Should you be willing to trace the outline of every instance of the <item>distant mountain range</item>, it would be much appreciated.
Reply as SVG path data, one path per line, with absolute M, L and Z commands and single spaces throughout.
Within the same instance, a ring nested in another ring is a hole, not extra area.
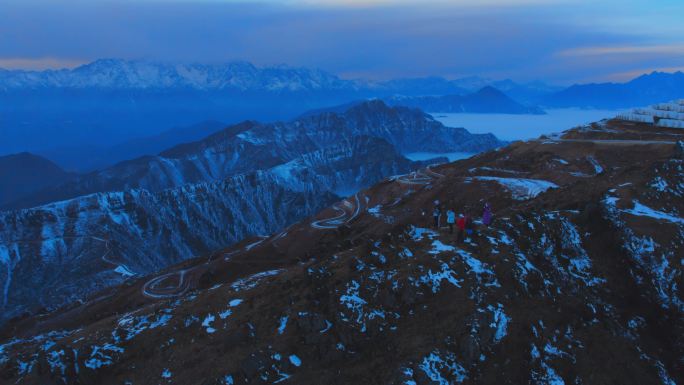
M 0 72 L 0 90 L 23 89 L 69 88 L 74 89 L 96 88 L 109 89 L 173 89 L 267 91 L 307 91 L 341 89 L 348 88 L 352 83 L 344 81 L 335 76 L 319 70 L 281 66 L 276 67 L 260 68 L 246 62 L 236 62 L 219 65 L 157 63 L 144 61 L 127 61 L 115 59 L 103 59 L 71 69 L 36 71 L 9 71 L 5 70 Z
M 626 83 L 606 83 L 574 85 L 566 89 L 548 96 L 544 101 L 545 105 L 556 107 L 614 108 L 623 108 L 647 105 L 677 99 L 684 98 L 684 72 L 669 73 L 653 72 L 638 77 Z
M 318 70 L 283 67 L 258 68 L 248 63 L 231 63 L 224 65 L 174 65 L 141 61 L 128 61 L 108 59 L 98 61 L 72 69 L 40 71 L 0 71 L 0 118 L 4 129 L 0 131 L 0 154 L 23 151 L 40 152 L 59 147 L 78 147 L 83 145 L 106 147 L 133 139 L 155 135 L 172 127 L 188 126 L 204 121 L 236 122 L 247 119 L 269 121 L 292 118 L 309 109 L 338 104 L 368 96 L 368 91 L 358 90 L 357 83 L 345 80 Z
M 38 71 L 0 70 L 0 155 L 25 151 L 47 155 L 64 168 L 71 169 L 75 163 L 80 170 L 105 166 L 131 155 L 126 148 L 118 148 L 123 154 L 106 154 L 112 146 L 133 140 L 157 135 L 172 127 L 190 126 L 206 120 L 233 123 L 248 119 L 263 121 L 289 120 L 309 110 L 320 109 L 360 100 L 378 98 L 428 109 L 447 109 L 453 112 L 538 112 L 541 107 L 581 107 L 614 108 L 637 106 L 682 97 L 682 74 L 653 73 L 624 84 L 604 84 L 578 85 L 565 89 L 540 82 L 519 83 L 508 79 L 500 80 L 472 77 L 450 80 L 438 77 L 395 79 L 386 81 L 354 80 L 343 79 L 320 70 L 282 66 L 259 67 L 243 62 L 215 65 L 193 64 L 179 64 L 103 59 L 72 69 Z M 493 87 L 512 100 L 506 108 L 501 109 L 500 98 L 485 99 L 472 103 L 457 98 L 477 93 L 485 87 Z
M 463 95 L 423 96 L 396 96 L 384 99 L 391 105 L 399 105 L 419 108 L 425 111 L 451 113 L 467 112 L 474 113 L 496 113 L 519 114 L 545 114 L 541 108 L 525 106 L 513 100 L 500 91 L 490 86 L 486 86 L 474 93 Z
M 487 85 L 487 80 L 453 81 L 435 77 L 384 81 L 346 80 L 319 70 L 281 66 L 263 68 L 242 62 L 219 65 L 176 65 L 143 61 L 104 59 L 72 69 L 38 71 L 0 70 L 0 118 L 4 129 L 0 131 L 0 154 L 28 151 L 49 156 L 66 169 L 78 164 L 79 170 L 106 165 L 102 158 L 118 160 L 127 158 L 130 153 L 107 155 L 107 149 L 116 144 L 156 135 L 172 127 L 190 126 L 203 121 L 237 122 L 247 119 L 270 121 L 291 119 L 309 110 L 329 107 L 357 100 L 398 96 L 422 96 L 463 95 L 477 91 L 472 85 Z

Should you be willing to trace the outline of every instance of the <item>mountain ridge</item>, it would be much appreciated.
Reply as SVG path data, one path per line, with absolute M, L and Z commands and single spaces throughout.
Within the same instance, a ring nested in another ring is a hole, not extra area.
M 544 103 L 551 106 L 562 107 L 573 106 L 599 108 L 614 108 L 637 107 L 684 98 L 684 72 L 679 71 L 671 73 L 654 71 L 648 74 L 644 74 L 624 83 L 593 83 L 581 85 L 574 85 L 564 90 L 549 96 Z
M 153 191 L 192 182 L 220 179 L 234 173 L 240 173 L 259 168 L 272 167 L 304 152 L 358 135 L 370 135 L 386 139 L 402 153 L 421 151 L 430 152 L 457 151 L 476 152 L 503 144 L 491 134 L 471 134 L 461 128 L 448 128 L 421 111 L 400 107 L 392 108 L 377 100 L 354 105 L 340 114 L 327 112 L 290 121 L 265 124 L 249 121 L 228 127 L 205 138 L 191 143 L 181 144 L 161 152 L 156 156 L 147 156 L 122 162 L 108 168 L 84 175 L 71 182 L 27 196 L 3 207 L 7 209 L 23 208 L 94 192 L 132 188 L 144 188 Z M 274 148 L 267 148 L 266 143 L 270 143 Z

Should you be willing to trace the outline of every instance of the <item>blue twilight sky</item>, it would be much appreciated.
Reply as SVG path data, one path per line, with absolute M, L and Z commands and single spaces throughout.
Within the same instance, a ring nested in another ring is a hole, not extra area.
M 560 84 L 591 81 L 622 80 L 653 70 L 684 70 L 684 0 L 608 0 L 604 1 L 536 0 L 450 0 L 287 0 L 283 1 L 173 0 L 0 0 L 0 68 L 48 68 L 69 67 L 104 57 L 182 62 L 200 62 L 213 63 L 242 59 L 260 65 L 284 64 L 320 68 L 348 78 L 360 77 L 380 79 L 434 75 L 452 78 L 473 75 L 521 80 L 543 80 Z

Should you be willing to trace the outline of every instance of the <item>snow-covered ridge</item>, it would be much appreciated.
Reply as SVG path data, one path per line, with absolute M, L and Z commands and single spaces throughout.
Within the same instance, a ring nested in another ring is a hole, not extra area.
M 260 68 L 245 62 L 234 62 L 226 64 L 207 65 L 203 64 L 172 64 L 143 61 L 127 61 L 115 59 L 102 59 L 71 69 L 36 71 L 0 71 L 0 89 L 27 88 L 84 88 L 149 89 L 184 88 L 202 90 L 255 90 L 276 91 L 280 90 L 295 91 L 326 89 L 339 89 L 351 87 L 353 83 L 343 81 L 335 76 L 319 70 L 281 66 Z

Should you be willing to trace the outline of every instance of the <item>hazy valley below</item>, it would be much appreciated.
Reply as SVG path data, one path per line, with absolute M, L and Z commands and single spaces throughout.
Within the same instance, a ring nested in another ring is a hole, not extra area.
M 509 141 L 534 139 L 540 136 L 559 132 L 563 130 L 587 124 L 605 119 L 613 118 L 625 110 L 582 109 L 577 108 L 546 109 L 546 114 L 493 114 L 471 113 L 450 113 L 434 112 L 430 113 L 435 119 L 448 126 L 463 127 L 474 133 L 492 133 L 501 139 Z

